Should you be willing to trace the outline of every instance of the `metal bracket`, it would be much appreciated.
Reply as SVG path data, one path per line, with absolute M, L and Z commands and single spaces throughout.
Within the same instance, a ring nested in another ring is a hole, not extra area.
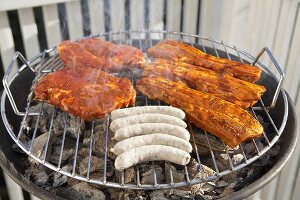
M 266 52 L 274 65 L 279 73 L 280 76 L 278 84 L 273 97 L 271 104 L 266 108 L 269 110 L 275 107 L 280 91 L 282 87 L 283 81 L 285 76 L 283 71 L 281 67 L 280 67 L 278 63 L 271 52 L 267 47 L 264 47 L 259 53 L 256 57 L 252 64 L 253 65 L 255 65 L 263 54 Z
M 26 113 L 24 112 L 20 112 L 16 105 L 15 101 L 10 90 L 9 85 L 12 83 L 8 83 L 8 78 L 11 77 L 12 70 L 15 65 L 16 60 L 19 58 L 26 67 L 30 68 L 32 72 L 35 72 L 35 70 L 30 66 L 28 61 L 25 58 L 20 52 L 16 52 L 13 57 L 5 74 L 2 81 L 3 81 L 3 85 L 6 93 L 7 93 L 8 98 L 14 111 L 16 115 L 20 116 L 24 116 Z M 30 115 L 38 115 L 38 113 L 28 113 Z

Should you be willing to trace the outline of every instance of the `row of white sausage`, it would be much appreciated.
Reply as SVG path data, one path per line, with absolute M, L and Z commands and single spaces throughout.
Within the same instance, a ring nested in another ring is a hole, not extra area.
M 189 132 L 185 129 L 187 126 L 183 119 L 185 118 L 185 114 L 182 110 L 168 106 L 145 106 L 141 107 L 135 107 L 116 110 L 111 113 L 112 122 L 109 129 L 115 133 L 113 139 L 117 140 L 118 142 L 111 151 L 117 156 L 115 163 L 115 169 L 120 170 L 125 169 L 142 162 L 158 160 L 166 160 L 177 164 L 184 165 L 188 163 L 190 159 L 190 152 L 192 151 L 192 147 L 189 141 L 190 137 Z

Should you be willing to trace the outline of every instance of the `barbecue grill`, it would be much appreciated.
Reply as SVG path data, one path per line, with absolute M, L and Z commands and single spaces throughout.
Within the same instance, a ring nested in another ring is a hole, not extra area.
M 89 37 L 99 37 L 118 44 L 126 44 L 140 48 L 143 52 L 163 39 L 175 39 L 189 44 L 207 53 L 215 56 L 252 64 L 258 66 L 263 70 L 261 80 L 257 83 L 265 86 L 267 91 L 259 102 L 249 109 L 249 112 L 262 122 L 267 122 L 269 126 L 260 138 L 252 139 L 241 144 L 235 149 L 228 148 L 222 141 L 224 153 L 227 157 L 228 165 L 227 169 L 219 169 L 216 159 L 220 153 L 215 151 L 211 144 L 215 141 L 221 142 L 205 131 L 198 130 L 189 123 L 189 128 L 193 150 L 192 156 L 197 162 L 199 174 L 204 173 L 204 166 L 202 161 L 201 150 L 196 141 L 197 134 L 202 134 L 206 140 L 213 169 L 216 173 L 206 176 L 191 176 L 188 165 L 183 167 L 184 180 L 176 182 L 173 177 L 171 169 L 169 173 L 170 180 L 162 182 L 157 179 L 156 161 L 150 162 L 147 166 L 152 168 L 153 183 L 143 184 L 140 180 L 140 165 L 135 166 L 134 170 L 135 182 L 126 183 L 125 178 L 126 170 L 121 171 L 118 181 L 108 179 L 108 148 L 110 141 L 108 126 L 110 121 L 109 116 L 101 120 L 97 120 L 87 124 L 90 128 L 88 143 L 88 159 L 86 167 L 86 176 L 78 173 L 78 162 L 77 157 L 80 148 L 83 144 L 81 126 L 82 120 L 77 118 L 74 152 L 71 171 L 64 171 L 62 161 L 63 153 L 70 116 L 53 107 L 50 116 L 45 145 L 37 150 L 34 144 L 35 139 L 41 134 L 39 131 L 42 117 L 45 115 L 44 110 L 45 103 L 41 101 L 38 112 L 31 108 L 39 103 L 34 99 L 33 90 L 34 84 L 42 77 L 48 73 L 60 69 L 63 65 L 59 58 L 55 47 L 44 51 L 28 61 L 17 51 L 3 79 L 4 90 L 1 100 L 1 116 L 6 130 L 18 147 L 35 161 L 49 168 L 54 171 L 81 181 L 108 187 L 149 190 L 158 189 L 163 189 L 189 186 L 205 182 L 213 181 L 234 172 L 244 168 L 259 159 L 277 143 L 280 138 L 290 134 L 294 140 L 289 141 L 284 156 L 278 162 L 277 169 L 264 181 L 259 184 L 263 185 L 270 181 L 283 166 L 292 152 L 296 142 L 297 124 L 293 107 L 282 86 L 284 74 L 269 50 L 265 48 L 255 57 L 237 48 L 226 43 L 197 35 L 175 32 L 139 30 L 124 31 L 103 33 Z M 94 129 L 96 125 L 103 124 L 104 130 L 103 139 L 104 143 L 103 164 L 103 170 L 100 178 L 94 178 L 90 176 L 92 154 Z M 60 114 L 64 115 L 62 139 L 59 159 L 56 165 L 47 156 L 51 150 L 51 139 L 54 135 L 53 130 L 57 122 L 56 117 Z M 136 105 L 160 105 L 164 102 L 150 100 L 138 93 Z M 266 66 L 259 61 L 263 54 L 267 54 L 274 66 L 279 78 Z M 131 71 L 113 75 L 130 78 L 134 86 L 136 80 L 139 76 L 139 72 Z M 23 64 L 17 72 L 13 73 L 14 65 L 18 58 Z M 241 162 L 235 164 L 232 159 L 236 154 L 240 154 L 244 157 Z M 245 146 L 252 146 L 254 152 L 250 155 L 245 152 Z M 16 82 L 24 84 L 24 90 L 18 92 Z M 28 120 L 35 120 L 35 127 L 28 127 Z M 284 134 L 285 130 L 290 132 Z

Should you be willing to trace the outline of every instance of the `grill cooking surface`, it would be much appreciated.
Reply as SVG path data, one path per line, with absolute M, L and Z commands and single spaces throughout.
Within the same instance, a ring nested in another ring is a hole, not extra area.
M 137 189 L 144 189 L 167 188 L 186 186 L 214 180 L 246 166 L 260 157 L 274 145 L 284 129 L 288 113 L 286 97 L 284 92 L 281 88 L 283 74 L 271 54 L 266 50 L 280 74 L 280 79 L 277 86 L 274 86 L 273 90 L 267 89 L 262 100 L 248 110 L 261 122 L 265 129 L 261 137 L 244 142 L 235 149 L 229 148 L 222 142 L 205 131 L 199 130 L 188 123 L 193 149 L 192 156 L 194 163 L 183 167 L 173 164 L 176 170 L 182 173 L 182 180 L 177 180 L 171 167 L 162 169 L 157 166 L 166 166 L 171 164 L 163 161 L 140 164 L 131 169 L 124 170 L 118 173 L 113 168 L 112 158 L 109 149 L 112 145 L 111 134 L 108 129 L 110 121 L 109 117 L 89 123 L 69 115 L 43 102 L 38 102 L 33 99 L 32 87 L 28 95 L 26 108 L 18 108 L 9 89 L 9 80 L 18 76 L 28 67 L 36 74 L 32 86 L 43 76 L 48 73 L 64 67 L 56 52 L 56 47 L 45 51 L 27 62 L 21 55 L 17 53 L 3 80 L 5 90 L 3 94 L 1 107 L 3 111 L 6 97 L 7 95 L 17 117 L 21 116 L 22 120 L 20 127 L 11 127 L 5 112 L 2 112 L 3 121 L 12 138 L 22 150 L 34 160 L 53 170 L 74 178 L 96 184 L 114 187 Z M 150 47 L 163 39 L 174 39 L 188 43 L 214 56 L 237 60 L 243 62 L 254 62 L 272 76 L 274 76 L 271 71 L 258 61 L 263 51 L 255 58 L 244 52 L 222 42 L 190 34 L 172 32 L 140 31 L 125 31 L 105 33 L 91 37 L 99 37 L 117 43 L 131 45 L 139 48 L 144 52 Z M 284 99 L 285 105 L 279 120 L 273 120 L 271 116 L 272 109 L 276 108 L 276 100 L 281 94 Z M 70 133 L 73 134 L 72 150 L 69 161 L 69 169 L 64 168 L 64 158 Z M 49 158 L 52 151 L 52 137 L 60 137 L 61 141 L 55 162 Z M 138 93 L 136 105 L 163 105 L 163 102 L 150 100 Z M 113 75 L 129 78 L 135 86 L 136 79 L 140 76 L 140 71 L 126 72 Z M 152 168 L 151 183 L 141 181 L 141 175 L 143 167 Z M 11 71 L 17 58 L 21 59 L 24 64 L 16 75 L 12 76 Z M 87 148 L 87 159 L 83 161 L 77 159 L 83 145 Z M 220 168 L 217 161 L 220 156 L 227 158 L 227 168 Z M 211 160 L 212 173 L 208 173 L 205 161 Z M 133 182 L 126 181 L 129 173 L 134 176 Z M 95 166 L 97 169 L 98 177 L 92 176 Z M 102 140 L 102 146 L 96 146 L 99 142 L 94 140 Z M 236 156 L 241 156 L 240 162 L 235 161 Z M 116 178 L 111 179 L 111 173 L 114 173 Z M 45 141 L 42 146 L 37 140 Z M 56 129 L 61 129 L 59 134 Z M 161 175 L 166 178 L 161 180 Z

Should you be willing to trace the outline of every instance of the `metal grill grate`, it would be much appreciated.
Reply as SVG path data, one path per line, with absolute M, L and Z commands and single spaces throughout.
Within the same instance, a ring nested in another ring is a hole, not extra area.
M 44 101 L 42 103 L 39 112 L 30 112 L 30 108 L 36 103 L 33 97 L 33 85 L 43 76 L 50 72 L 54 71 L 63 67 L 55 48 L 48 49 L 28 61 L 17 51 L 3 79 L 5 90 L 2 96 L 1 113 L 4 123 L 11 137 L 22 150 L 36 161 L 53 170 L 76 179 L 96 184 L 112 187 L 139 189 L 169 188 L 186 186 L 214 180 L 246 166 L 260 157 L 273 146 L 280 136 L 285 126 L 288 113 L 287 101 L 285 93 L 281 87 L 284 75 L 281 69 L 268 49 L 264 48 L 255 59 L 247 53 L 227 44 L 222 41 L 217 41 L 212 39 L 190 34 L 174 32 L 160 31 L 130 30 L 132 31 L 124 31 L 103 33 L 89 37 L 100 37 L 115 43 L 132 45 L 138 47 L 144 52 L 155 43 L 163 39 L 174 39 L 188 43 L 193 46 L 202 50 L 207 53 L 211 53 L 220 58 L 222 51 L 227 59 L 237 59 L 242 62 L 248 62 L 259 66 L 272 77 L 276 79 L 275 75 L 266 67 L 258 61 L 262 54 L 266 51 L 279 73 L 280 77 L 274 93 L 267 91 L 265 95 L 272 96 L 269 106 L 265 106 L 264 100 L 260 100 L 255 107 L 248 109 L 257 119 L 257 115 L 264 116 L 263 119 L 269 122 L 274 133 L 264 132 L 260 139 L 264 138 L 264 147 L 258 146 L 256 138 L 246 142 L 238 146 L 237 151 L 230 149 L 222 142 L 226 154 L 228 158 L 228 169 L 219 169 L 216 159 L 219 152 L 215 152 L 211 145 L 212 138 L 205 130 L 204 134 L 216 174 L 201 178 L 190 177 L 188 170 L 188 166 L 184 166 L 183 170 L 186 181 L 175 182 L 170 169 L 170 182 L 158 183 L 155 162 L 151 162 L 148 167 L 152 167 L 153 177 L 153 184 L 141 184 L 140 165 L 135 166 L 135 183 L 125 183 L 125 170 L 121 171 L 119 182 L 108 180 L 107 175 L 108 168 L 107 164 L 109 137 L 109 116 L 101 120 L 93 121 L 90 125 L 90 135 L 88 147 L 87 173 L 85 177 L 77 172 L 78 164 L 77 158 L 79 147 L 82 143 L 80 139 L 81 133 L 81 119 L 77 118 L 76 136 L 76 140 L 74 148 L 74 156 L 71 173 L 62 169 L 62 158 L 68 125 L 69 115 L 64 112 L 64 127 L 58 164 L 55 165 L 47 160 L 47 154 L 49 150 L 49 143 L 57 113 L 62 112 L 53 106 L 52 113 L 49 119 L 50 123 L 47 133 L 46 143 L 42 152 L 42 156 L 34 155 L 32 151 L 34 139 L 37 137 L 40 119 L 43 114 Z M 24 71 L 28 67 L 35 75 L 31 89 L 28 95 L 25 112 L 21 112 L 18 108 L 9 87 L 10 83 Z M 90 176 L 93 143 L 93 137 L 95 130 L 95 126 L 100 123 L 104 124 L 104 133 L 103 137 L 104 145 L 104 163 L 100 163 L 103 167 L 102 177 L 95 179 Z M 7 96 L 16 115 L 21 117 L 22 121 L 18 132 L 10 126 L 5 113 L 5 102 Z M 199 173 L 203 174 L 204 172 L 199 151 L 195 137 L 197 130 L 190 124 L 188 124 L 193 146 L 193 156 L 198 164 Z M 276 101 L 280 95 L 284 100 L 284 110 L 282 114 L 282 120 L 279 124 L 274 122 L 269 112 L 276 107 Z M 27 132 L 26 121 L 29 117 L 37 120 L 28 146 L 21 138 Z M 137 95 L 137 105 L 159 105 L 164 102 L 149 100 L 141 95 Z M 232 158 L 234 152 L 240 152 L 243 156 L 243 162 L 234 165 Z M 18 57 L 24 64 L 16 74 L 10 74 Z M 252 145 L 256 153 L 248 157 L 244 150 L 244 145 Z M 135 84 L 136 77 L 133 72 L 125 75 Z

